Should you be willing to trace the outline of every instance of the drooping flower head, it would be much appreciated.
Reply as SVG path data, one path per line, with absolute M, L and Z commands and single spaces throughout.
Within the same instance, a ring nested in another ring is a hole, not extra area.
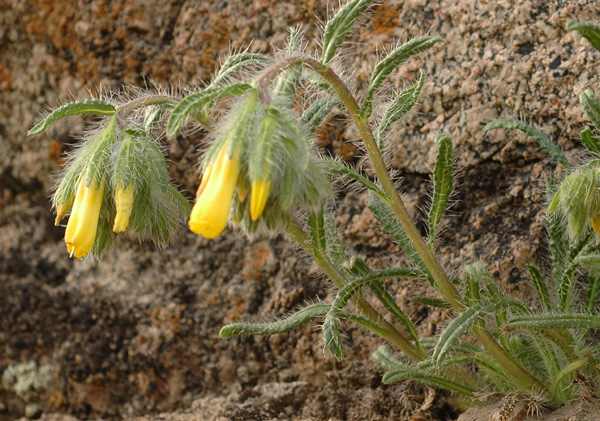
M 278 232 L 287 224 L 290 213 L 297 209 L 314 209 L 319 207 L 331 192 L 329 182 L 318 164 L 319 160 L 313 153 L 311 141 L 295 118 L 287 112 L 274 105 L 266 105 L 259 101 L 257 90 L 252 90 L 236 104 L 225 118 L 215 138 L 215 142 L 204 158 L 204 170 L 189 224 L 191 230 L 207 238 L 216 238 L 225 228 L 231 212 L 233 222 L 240 225 L 248 235 L 252 235 L 258 232 Z

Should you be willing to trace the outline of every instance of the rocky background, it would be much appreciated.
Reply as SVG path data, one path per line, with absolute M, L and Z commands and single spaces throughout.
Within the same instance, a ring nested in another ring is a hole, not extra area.
M 31 139 L 24 135 L 45 109 L 77 97 L 129 86 L 191 87 L 205 84 L 229 51 L 243 48 L 268 53 L 282 46 L 288 26 L 304 27 L 310 52 L 318 49 L 319 28 L 339 3 L 310 0 L 153 0 L 4 0 L 0 2 L 0 377 L 0 420 L 41 417 L 46 420 L 107 419 L 248 420 L 293 419 L 371 420 L 386 419 L 455 419 L 461 403 L 417 385 L 381 385 L 381 371 L 368 359 L 378 341 L 346 326 L 347 360 L 337 361 L 325 352 L 316 323 L 286 335 L 221 340 L 217 335 L 222 324 L 239 319 L 270 319 L 317 298 L 331 299 L 332 290 L 319 271 L 285 236 L 250 243 L 234 230 L 211 242 L 184 231 L 166 252 L 121 238 L 99 261 L 69 259 L 63 240 L 64 227 L 55 227 L 48 197 L 63 158 L 77 141 L 75 135 L 90 122 L 77 117 L 55 125 L 49 133 Z M 453 137 L 459 171 L 456 196 L 438 249 L 445 265 L 457 274 L 461 266 L 481 259 L 505 289 L 526 297 L 532 293 L 523 268 L 526 261 L 545 265 L 544 177 L 560 171 L 530 138 L 516 132 L 481 134 L 482 125 L 497 117 L 518 117 L 534 123 L 560 143 L 573 163 L 582 156 L 576 138 L 586 121 L 576 98 L 584 89 L 597 86 L 600 57 L 577 35 L 563 30 L 568 19 L 600 21 L 596 1 L 523 0 L 519 1 L 382 0 L 349 39 L 342 65 L 356 89 L 364 85 L 379 53 L 424 32 L 444 36 L 445 42 L 401 67 L 390 80 L 399 87 L 416 77 L 421 66 L 428 78 L 419 103 L 392 134 L 390 164 L 398 170 L 410 209 L 418 219 L 427 207 L 429 172 L 435 157 L 434 136 L 441 131 Z M 376 265 L 384 265 L 397 250 L 375 223 L 360 192 L 339 197 L 337 220 L 349 248 Z M 198 182 L 195 165 L 202 132 L 164 141 L 172 179 L 192 198 Z M 411 296 L 428 293 L 424 285 L 389 283 L 389 287 L 425 335 L 442 326 L 447 315 L 407 301 Z M 319 131 L 320 146 L 356 164 L 360 159 L 360 150 L 349 143 L 356 135 L 338 115 Z

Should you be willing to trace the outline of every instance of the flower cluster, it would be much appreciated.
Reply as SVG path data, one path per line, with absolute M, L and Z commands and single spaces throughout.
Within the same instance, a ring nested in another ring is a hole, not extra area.
M 95 132 L 87 136 L 69 160 L 65 173 L 53 196 L 53 204 L 56 209 L 56 226 L 70 212 L 65 234 L 65 242 L 70 255 L 80 258 L 90 254 L 97 256 L 112 242 L 116 233 L 126 232 L 139 239 L 151 239 L 159 246 L 167 245 L 175 231 L 188 214 L 189 205 L 183 196 L 169 183 L 166 163 L 162 153 L 148 130 L 136 125 L 121 130 L 117 122 L 117 116 L 113 115 Z
M 219 236 L 226 226 L 230 216 L 234 223 L 241 225 L 248 235 L 254 235 L 257 231 L 275 232 L 285 227 L 291 212 L 299 208 L 306 209 L 317 209 L 331 193 L 330 184 L 312 150 L 311 142 L 296 119 L 286 111 L 276 107 L 263 104 L 259 99 L 258 91 L 252 89 L 234 105 L 214 135 L 214 143 L 205 155 L 203 163 L 203 175 L 197 193 L 197 200 L 190 215 L 189 227 L 195 233 L 211 239 Z
M 591 226 L 597 235 L 600 236 L 600 161 L 594 160 L 587 164 L 578 168 L 564 179 L 561 184 L 550 205 L 549 210 L 549 214 L 558 211 L 566 216 L 568 232 L 571 237 L 577 237 L 586 231 Z

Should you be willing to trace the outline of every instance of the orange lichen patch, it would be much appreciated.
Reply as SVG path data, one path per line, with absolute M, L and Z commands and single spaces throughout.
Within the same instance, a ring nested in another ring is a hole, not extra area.
M 242 316 L 245 310 L 245 304 L 244 300 L 240 297 L 233 297 L 234 302 L 232 307 L 225 313 L 227 318 L 234 321 L 241 319 Z
M 242 272 L 243 277 L 247 281 L 255 280 L 261 278 L 261 275 L 269 257 L 271 256 L 271 251 L 268 246 L 264 243 L 258 243 L 253 247 L 252 251 L 252 255 L 251 259 L 247 262 Z
M 3 90 L 11 90 L 12 88 L 13 82 L 13 78 L 12 74 L 9 69 L 5 66 L 4 65 L 0 65 L 0 91 Z
M 386 3 L 383 3 L 376 7 L 373 14 L 372 25 L 374 29 L 374 33 L 379 34 L 385 34 L 389 35 L 392 34 L 395 28 L 398 27 L 399 13 L 395 8 Z

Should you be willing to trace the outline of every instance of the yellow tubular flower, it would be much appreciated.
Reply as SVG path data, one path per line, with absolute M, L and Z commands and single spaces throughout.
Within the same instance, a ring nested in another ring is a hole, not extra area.
M 115 192 L 115 200 L 116 214 L 113 227 L 113 232 L 118 233 L 124 232 L 127 229 L 132 211 L 134 202 L 134 195 L 133 182 L 131 181 L 125 190 L 121 184 Z
M 230 159 L 228 155 L 228 140 L 222 147 L 213 161 L 207 169 L 210 174 L 205 174 L 201 183 L 201 191 L 193 208 L 190 216 L 189 227 L 191 231 L 210 239 L 217 238 L 226 227 L 232 200 L 240 169 L 240 148 L 235 149 L 234 156 Z
M 104 189 L 104 180 L 101 181 L 99 188 L 96 188 L 96 183 L 94 179 L 88 188 L 85 184 L 86 175 L 84 174 L 79 182 L 71 214 L 67 226 L 65 236 L 65 241 L 70 255 L 80 259 L 89 253 L 95 241 L 99 218 L 100 211 L 103 199 Z
M 250 214 L 252 221 L 256 221 L 262 214 L 264 210 L 268 197 L 270 191 L 271 181 L 264 181 L 264 177 L 259 180 L 252 181 L 251 190 L 250 210 Z
M 66 201 L 60 204 L 56 207 L 56 211 L 55 226 L 58 226 L 66 214 L 71 208 L 72 207 L 74 202 L 75 196 L 73 193 Z
M 590 220 L 592 227 L 594 230 L 597 236 L 600 236 L 600 215 L 599 215 L 592 217 Z

